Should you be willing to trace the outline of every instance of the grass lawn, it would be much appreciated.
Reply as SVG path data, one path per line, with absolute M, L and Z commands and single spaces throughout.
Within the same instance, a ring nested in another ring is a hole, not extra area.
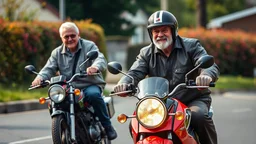
M 221 76 L 218 81 L 217 80 L 216 87 L 214 88 L 221 90 L 235 90 L 233 89 L 238 90 L 253 90 L 255 89 L 256 91 L 256 79 L 244 77 L 238 76 L 237 77 L 231 76 Z
M 42 89 L 38 89 L 30 91 L 27 90 L 27 88 L 7 88 L 0 85 L 0 102 L 16 101 L 21 100 L 33 99 L 37 99 L 41 97 L 46 97 L 47 95 L 47 87 Z M 235 90 L 237 89 L 242 90 L 256 90 L 256 78 L 255 80 L 252 78 L 248 78 L 237 76 L 236 77 L 232 76 L 221 76 L 216 84 L 216 87 L 212 89 L 225 90 Z M 109 92 L 108 91 L 104 91 L 104 95 L 108 95 Z

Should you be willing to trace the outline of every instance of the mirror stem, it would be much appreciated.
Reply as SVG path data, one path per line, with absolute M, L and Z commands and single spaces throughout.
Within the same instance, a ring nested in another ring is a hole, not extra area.
M 200 67 L 200 64 L 198 65 L 190 71 L 185 75 L 185 82 L 186 84 L 188 82 L 188 78 L 187 78 L 189 74 L 193 72 L 193 71 L 199 67 Z
M 118 71 L 126 76 L 127 76 L 132 79 L 132 84 L 134 84 L 134 78 L 131 76 L 119 70 Z
M 84 61 L 84 62 L 79 65 L 79 68 L 81 72 L 81 66 L 86 63 L 89 59 L 89 58 Z

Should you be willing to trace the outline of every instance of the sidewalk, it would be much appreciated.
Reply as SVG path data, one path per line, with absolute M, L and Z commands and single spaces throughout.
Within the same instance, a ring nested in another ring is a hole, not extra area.
M 0 114 L 18 112 L 20 112 L 32 110 L 47 109 L 47 104 L 42 104 L 44 105 L 39 104 L 38 100 L 23 100 L 25 101 L 20 101 L 4 103 L 0 103 Z M 239 98 L 243 97 L 243 99 L 254 100 L 256 100 L 256 90 L 254 91 L 235 91 L 221 92 L 212 90 L 213 94 L 217 94 L 221 95 L 225 97 Z M 117 84 L 115 83 L 107 83 L 105 89 L 109 91 L 113 91 L 113 87 Z

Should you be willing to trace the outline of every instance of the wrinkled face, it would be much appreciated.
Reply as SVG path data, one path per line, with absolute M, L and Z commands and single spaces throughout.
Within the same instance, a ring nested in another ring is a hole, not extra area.
M 79 34 L 74 30 L 76 29 L 70 28 L 63 28 L 62 31 L 61 37 L 62 41 L 66 47 L 70 49 L 72 52 L 76 50 L 78 43 L 79 38 Z
M 152 28 L 152 34 L 153 42 L 156 46 L 158 48 L 162 50 L 165 49 L 172 44 L 173 41 L 171 32 L 171 28 L 168 26 L 158 26 L 160 27 L 156 27 Z

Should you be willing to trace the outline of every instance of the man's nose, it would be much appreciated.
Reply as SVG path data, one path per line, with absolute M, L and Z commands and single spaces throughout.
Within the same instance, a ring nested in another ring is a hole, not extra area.
M 164 34 L 164 32 L 163 31 L 159 31 L 158 35 L 161 36 L 165 35 Z

